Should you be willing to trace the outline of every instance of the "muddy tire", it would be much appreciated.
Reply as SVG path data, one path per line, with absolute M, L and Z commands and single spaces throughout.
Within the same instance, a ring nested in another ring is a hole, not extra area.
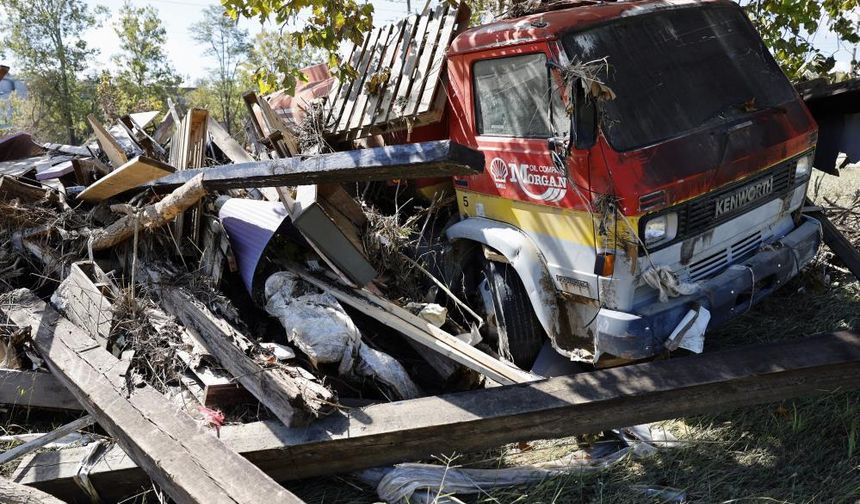
M 532 307 L 530 299 L 518 275 L 510 265 L 493 262 L 489 262 L 487 269 L 487 277 L 494 292 L 493 298 L 497 328 L 497 333 L 504 331 L 507 335 L 510 353 L 515 364 L 522 369 L 529 370 L 533 365 L 546 339 L 545 333 Z

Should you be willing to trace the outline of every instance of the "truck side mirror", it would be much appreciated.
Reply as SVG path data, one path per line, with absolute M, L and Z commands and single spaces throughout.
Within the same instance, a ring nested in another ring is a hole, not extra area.
M 570 130 L 571 138 L 571 144 L 578 149 L 588 149 L 592 147 L 596 141 L 597 131 L 597 109 L 595 99 L 587 95 L 581 83 L 581 79 L 575 79 L 572 83 L 571 96 L 573 100 L 574 112 L 571 117 L 571 126 Z

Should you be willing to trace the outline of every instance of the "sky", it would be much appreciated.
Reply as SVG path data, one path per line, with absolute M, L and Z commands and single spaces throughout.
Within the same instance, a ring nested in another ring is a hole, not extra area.
M 216 62 L 211 58 L 203 55 L 204 48 L 196 44 L 189 35 L 189 26 L 202 18 L 202 10 L 209 5 L 219 5 L 219 0 L 132 0 L 133 4 L 138 7 L 150 5 L 159 11 L 161 20 L 167 32 L 165 51 L 175 70 L 184 77 L 184 85 L 191 85 L 197 80 L 207 75 L 207 68 L 213 68 Z M 122 0 L 86 0 L 90 6 L 103 5 L 110 9 L 112 16 L 99 28 L 89 30 L 84 37 L 90 46 L 97 48 L 100 52 L 95 63 L 96 68 L 110 68 L 110 58 L 117 50 L 119 41 L 113 27 L 118 18 L 118 13 L 122 4 Z M 406 0 L 372 0 L 375 10 L 374 21 L 376 25 L 385 25 L 408 15 Z M 261 30 L 261 25 L 257 19 L 252 20 L 240 19 L 239 24 L 253 36 Z M 423 4 L 415 6 L 421 0 L 412 0 L 412 11 L 423 7 Z
M 135 6 L 151 5 L 158 10 L 167 33 L 166 53 L 176 71 L 183 76 L 185 85 L 192 85 L 197 80 L 207 75 L 207 68 L 212 68 L 215 63 L 212 59 L 203 55 L 203 48 L 195 44 L 188 34 L 189 26 L 200 19 L 202 10 L 207 6 L 218 4 L 218 0 L 132 0 Z M 122 4 L 122 0 L 86 0 L 91 6 L 104 5 L 110 9 L 112 17 L 104 22 L 101 27 L 88 30 L 85 37 L 89 45 L 100 50 L 94 65 L 98 68 L 110 68 L 110 57 L 117 51 L 119 40 L 114 31 L 113 26 L 117 19 L 119 10 Z M 386 25 L 407 15 L 407 0 L 370 0 L 375 8 L 375 25 Z M 823 31 L 814 36 L 814 43 L 827 54 L 835 53 L 837 60 L 837 70 L 848 70 L 852 56 L 852 47 L 840 48 L 834 36 Z M 261 30 L 260 21 L 240 19 L 240 26 L 248 30 L 252 36 Z M 413 11 L 423 8 L 423 0 L 411 0 Z M 860 18 L 860 8 L 856 8 L 854 15 Z

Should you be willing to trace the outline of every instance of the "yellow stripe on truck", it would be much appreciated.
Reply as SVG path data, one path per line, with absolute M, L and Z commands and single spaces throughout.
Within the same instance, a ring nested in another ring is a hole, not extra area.
M 457 199 L 460 214 L 471 217 L 484 217 L 512 225 L 528 233 L 538 233 L 574 243 L 594 247 L 594 237 L 591 217 L 588 212 L 554 207 L 487 195 L 465 190 L 457 189 Z M 635 225 L 636 218 L 631 218 L 631 225 Z

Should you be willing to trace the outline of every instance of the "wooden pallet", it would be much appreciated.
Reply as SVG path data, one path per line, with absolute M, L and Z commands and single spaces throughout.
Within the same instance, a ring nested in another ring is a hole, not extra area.
M 445 100 L 444 85 L 445 53 L 453 38 L 467 26 L 468 8 L 463 4 L 453 6 L 444 2 L 432 10 L 428 8 L 422 15 L 413 15 L 394 24 L 373 29 L 360 44 L 350 44 L 340 56 L 358 72 L 358 78 L 337 83 L 330 91 L 326 121 L 326 133 L 337 139 L 356 139 L 383 132 L 399 130 L 431 123 L 440 119 Z M 368 85 L 374 77 L 380 79 L 387 70 L 389 77 L 376 90 L 370 90 Z

